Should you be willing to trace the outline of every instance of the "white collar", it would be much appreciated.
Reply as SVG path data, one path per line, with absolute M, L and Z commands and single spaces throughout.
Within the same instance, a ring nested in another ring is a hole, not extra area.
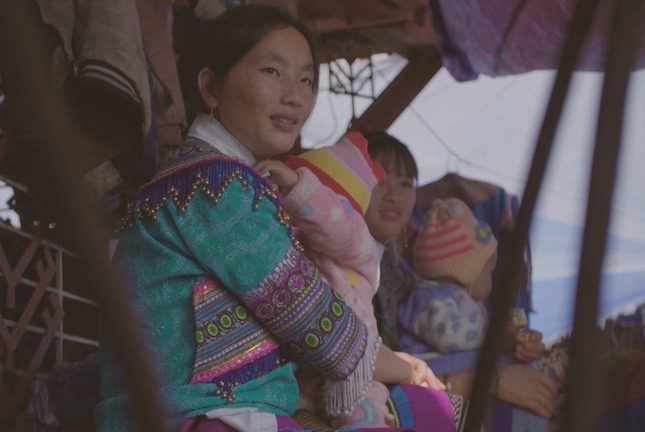
M 206 142 L 213 147 L 225 155 L 234 157 L 239 159 L 251 166 L 256 165 L 257 161 L 250 151 L 229 132 L 226 129 L 217 119 L 211 119 L 206 115 L 200 113 L 193 122 L 188 133 L 188 137 L 196 138 Z
M 378 255 L 379 257 L 379 261 L 382 260 L 385 249 L 385 245 L 377 241 L 376 242 Z

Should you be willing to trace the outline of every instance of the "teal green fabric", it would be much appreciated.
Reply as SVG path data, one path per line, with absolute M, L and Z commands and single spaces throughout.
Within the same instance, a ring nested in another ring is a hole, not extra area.
M 181 212 L 172 204 L 167 204 L 157 213 L 157 220 L 137 220 L 133 227 L 123 232 L 115 255 L 126 276 L 129 286 L 140 288 L 133 291 L 132 305 L 140 317 L 140 332 L 146 336 L 150 357 L 167 383 L 160 385 L 160 391 L 169 405 L 173 430 L 183 418 L 197 415 L 221 406 L 232 406 L 221 397 L 215 396 L 212 384 L 187 384 L 192 370 L 194 354 L 194 321 L 191 299 L 191 286 L 208 274 L 215 274 L 230 287 L 237 287 L 239 295 L 254 287 L 279 261 L 291 245 L 285 226 L 277 222 L 275 206 L 268 200 L 261 200 L 257 211 L 252 211 L 253 194 L 236 182 L 232 182 L 216 205 L 202 192 L 196 193 L 185 212 Z M 288 364 L 268 375 L 236 388 L 235 406 L 254 406 L 268 412 L 285 415 L 293 414 L 299 389 L 293 375 L 294 365 Z M 124 394 L 111 352 L 112 345 L 104 336 L 102 340 L 102 401 L 95 410 L 98 431 L 135 431 L 128 414 L 130 408 L 130 397 Z M 230 248 L 232 244 L 249 246 L 245 248 Z M 194 239 L 189 245 L 185 239 Z
M 158 390 L 166 402 L 171 430 L 177 430 L 182 420 L 222 407 L 256 407 L 263 411 L 283 415 L 293 415 L 298 396 L 294 363 L 286 363 L 269 373 L 235 387 L 235 399 L 231 402 L 217 395 L 215 383 L 189 384 L 195 359 L 195 322 L 191 292 L 195 283 L 212 277 L 227 287 L 231 296 L 250 309 L 267 306 L 278 307 L 281 295 L 286 294 L 290 300 L 284 311 L 248 322 L 252 325 L 265 325 L 279 341 L 296 348 L 301 359 L 333 379 L 345 379 L 363 358 L 367 342 L 367 329 L 311 270 L 312 264 L 298 248 L 279 201 L 275 199 L 265 180 L 247 166 L 211 151 L 202 142 L 180 148 L 179 156 L 139 192 L 115 253 L 115 268 L 122 272 L 130 295 L 130 304 L 138 319 L 139 327 L 132 332 L 141 335 L 158 376 L 162 377 Z M 119 345 L 110 340 L 110 335 L 103 333 L 101 337 L 102 366 L 101 375 L 101 401 L 94 412 L 98 431 L 122 432 L 134 430 L 131 400 L 118 369 L 114 354 Z M 321 331 L 318 323 L 333 316 L 334 326 Z M 236 341 L 222 337 L 221 343 L 235 345 Z M 311 284 L 301 284 L 304 275 Z

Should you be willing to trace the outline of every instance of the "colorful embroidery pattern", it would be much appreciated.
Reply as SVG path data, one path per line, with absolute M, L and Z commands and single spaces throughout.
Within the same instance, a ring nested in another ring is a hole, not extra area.
M 274 370 L 283 363 L 279 354 L 279 345 L 270 334 L 225 287 L 211 279 L 197 282 L 193 287 L 193 306 L 195 317 L 195 335 L 196 351 L 193 371 L 190 383 L 214 382 L 218 385 L 221 395 L 229 400 L 234 399 L 232 387 L 266 374 Z
M 156 220 L 158 212 L 170 201 L 182 212 L 186 210 L 195 194 L 199 192 L 206 194 L 216 204 L 231 183 L 237 181 L 248 191 L 253 193 L 252 209 L 257 211 L 260 201 L 266 197 L 276 206 L 276 219 L 288 229 L 291 240 L 296 248 L 302 249 L 290 224 L 290 219 L 282 203 L 265 179 L 242 162 L 222 154 L 202 141 L 192 139 L 185 142 L 170 158 L 167 164 L 155 177 L 152 181 L 141 188 L 134 203 L 129 209 L 121 225 L 121 230 L 131 227 L 137 219 L 148 219 Z
M 287 346 L 291 353 L 320 370 L 333 370 L 337 379 L 342 379 L 355 370 L 365 351 L 367 342 L 367 331 L 354 314 L 349 314 L 346 304 L 328 288 L 324 289 L 324 283 L 317 269 L 311 261 L 294 248 L 290 248 L 284 258 L 264 280 L 256 288 L 245 295 L 244 301 L 270 329 L 272 333 L 284 340 L 290 341 Z M 317 320 L 311 320 L 311 316 L 318 316 Z

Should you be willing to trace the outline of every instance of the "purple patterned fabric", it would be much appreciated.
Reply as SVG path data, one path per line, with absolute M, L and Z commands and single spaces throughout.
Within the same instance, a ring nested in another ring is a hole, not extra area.
M 210 419 L 203 417 L 196 417 L 184 421 L 182 424 L 179 432 L 237 432 L 236 429 L 229 426 L 218 419 Z M 297 431 L 301 431 L 302 429 L 292 417 L 284 416 L 276 416 L 278 431 L 282 432 Z
M 419 386 L 403 384 L 391 387 L 390 392 L 392 404 L 391 409 L 398 421 L 401 428 L 414 428 L 414 430 L 432 432 L 454 432 L 465 416 L 467 410 L 465 404 L 459 412 L 453 411 L 453 402 L 449 393 Z
M 443 64 L 457 81 L 475 80 L 479 74 L 498 76 L 523 73 L 535 70 L 548 70 L 556 68 L 560 52 L 575 5 L 576 0 L 538 1 L 514 0 L 431 0 L 430 5 L 431 16 L 443 59 Z M 600 1 L 595 19 L 577 65 L 577 70 L 592 71 L 603 71 L 609 25 L 616 0 Z M 640 26 L 637 43 L 639 47 L 632 69 L 645 68 L 645 26 Z M 645 9 L 641 21 L 645 21 Z
M 289 341 L 286 345 L 290 352 L 312 367 L 322 371 L 333 371 L 333 375 L 327 377 L 332 380 L 341 380 L 348 376 L 355 370 L 362 359 L 368 343 L 368 335 L 366 327 L 362 325 L 355 315 L 350 315 L 339 294 L 332 292 L 333 296 L 330 300 L 325 298 L 331 290 L 324 291 L 321 275 L 313 263 L 295 249 L 291 249 L 280 264 L 259 285 L 244 296 L 245 302 L 275 335 L 279 335 Z M 305 316 L 317 316 L 321 317 L 313 325 L 307 320 L 300 319 Z M 334 337 L 337 343 L 329 343 L 330 337 Z

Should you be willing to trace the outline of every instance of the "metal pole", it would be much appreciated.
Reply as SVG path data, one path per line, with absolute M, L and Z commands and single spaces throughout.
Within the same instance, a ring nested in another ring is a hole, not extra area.
M 491 315 L 489 325 L 477 367 L 465 432 L 478 432 L 483 424 L 491 399 L 490 390 L 496 371 L 496 361 L 503 347 L 503 339 L 499 336 L 505 334 L 510 309 L 517 294 L 517 288 L 524 251 L 526 246 L 532 217 L 537 200 L 538 193 L 545 173 L 555 134 L 561 115 L 573 72 L 577 63 L 581 48 L 589 29 L 599 0 L 578 0 L 560 57 L 557 74 L 536 145 L 529 175 L 518 215 L 518 220 L 510 245 L 502 259 L 504 270 L 501 279 L 501 283 L 491 299 Z
M 584 233 L 577 284 L 575 315 L 572 334 L 570 373 L 564 406 L 562 431 L 592 431 L 595 425 L 592 406 L 598 385 L 597 372 L 597 318 L 603 261 L 607 242 L 607 232 L 610 224 L 612 201 L 622 134 L 625 101 L 629 78 L 636 48 L 636 35 L 643 5 L 643 0 L 618 0 L 616 4 L 610 34 L 599 114 L 589 190 Z

